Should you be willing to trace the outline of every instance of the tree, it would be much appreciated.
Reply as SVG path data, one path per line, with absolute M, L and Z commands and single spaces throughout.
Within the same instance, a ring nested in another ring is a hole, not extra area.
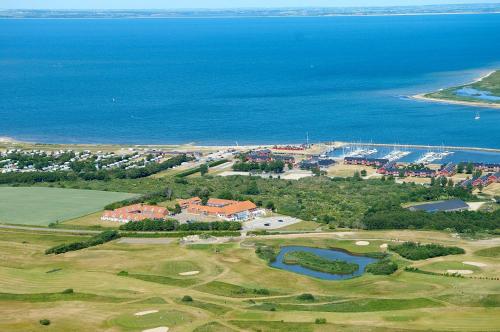
M 202 164 L 199 169 L 200 169 L 200 173 L 202 176 L 206 174 L 207 174 L 209 169 L 207 164 Z
M 454 186 L 454 183 L 452 179 L 450 177 L 448 180 L 447 186 L 448 184 L 448 188 L 449 186 L 450 188 Z
M 179 204 L 175 204 L 174 210 L 173 213 L 176 214 L 180 214 L 182 211 L 181 206 Z
M 478 189 L 481 194 L 484 188 L 483 184 L 481 183 L 479 183 L 478 188 Z
M 466 173 L 468 174 L 472 174 L 474 170 L 474 166 L 473 163 L 469 163 L 471 162 L 467 163 L 466 168 Z
M 367 175 L 367 171 L 363 169 L 364 170 L 361 170 L 360 174 L 362 175 L 360 176 L 366 177 Z
M 463 173 L 464 171 L 464 163 L 459 163 L 457 166 L 457 172 L 459 173 Z
M 446 186 L 448 181 L 447 181 L 446 177 L 442 176 L 441 178 L 440 176 L 440 184 L 443 188 L 444 187 Z

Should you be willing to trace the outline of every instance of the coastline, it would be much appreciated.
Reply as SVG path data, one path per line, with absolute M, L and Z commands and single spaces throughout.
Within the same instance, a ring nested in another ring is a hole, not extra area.
M 155 20 L 168 19 L 229 19 L 252 18 L 307 18 L 352 17 L 386 17 L 409 16 L 429 16 L 452 15 L 499 15 L 500 11 L 484 12 L 466 11 L 468 12 L 441 12 L 429 13 L 425 12 L 419 13 L 391 13 L 357 14 L 336 14 L 314 15 L 254 15 L 240 16 L 236 15 L 204 16 L 158 16 L 154 17 L 144 16 L 102 17 L 23 17 L 0 17 L 0 20 L 138 20 L 151 19 Z
M 488 108 L 500 109 L 500 104 L 490 103 L 478 101 L 466 101 L 446 99 L 429 97 L 427 95 L 435 92 L 427 92 L 418 94 L 410 96 L 409 98 L 420 101 L 441 103 L 457 105 Z M 468 83 L 462 85 L 460 86 L 465 86 L 473 84 L 481 81 L 495 73 L 498 70 L 492 70 Z M 439 89 L 436 93 L 444 89 Z
M 115 150 L 134 147 L 137 148 L 161 148 L 167 150 L 180 152 L 197 151 L 214 151 L 228 149 L 243 150 L 269 148 L 276 146 L 296 146 L 300 144 L 296 143 L 270 143 L 239 145 L 207 145 L 192 143 L 170 144 L 132 144 L 80 143 L 44 143 L 38 142 L 20 141 L 13 138 L 0 136 L 0 149 L 5 148 L 9 145 L 14 145 L 11 147 L 34 148 L 40 148 L 42 147 L 56 149 L 72 148 L 79 149 L 110 149 Z M 362 142 L 334 141 L 324 141 L 310 144 L 314 147 L 309 151 L 305 150 L 300 154 L 314 154 L 323 149 L 339 148 L 347 145 L 354 144 L 378 147 L 390 147 L 436 149 L 442 149 L 464 151 L 474 151 L 500 153 L 500 148 L 477 147 L 467 146 L 439 145 L 413 144 L 370 143 Z

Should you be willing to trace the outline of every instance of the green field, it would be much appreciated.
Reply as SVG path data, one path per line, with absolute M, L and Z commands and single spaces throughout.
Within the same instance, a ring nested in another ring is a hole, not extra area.
M 445 232 L 413 231 L 362 231 L 258 236 L 219 245 L 220 250 L 215 251 L 213 245 L 183 246 L 176 242 L 161 245 L 145 244 L 129 244 L 112 241 L 102 245 L 58 255 L 43 255 L 46 249 L 56 244 L 88 239 L 84 236 L 28 231 L 0 229 L 0 314 L 0 331 L 136 331 L 163 326 L 174 332 L 183 331 L 260 331 L 264 332 L 303 331 L 497 331 L 500 311 L 500 290 L 499 286 L 500 262 L 495 255 L 483 255 L 498 247 L 500 239 L 478 241 L 455 238 Z M 444 272 L 448 269 L 471 269 L 473 273 L 464 278 L 406 272 L 402 269 L 389 276 L 364 275 L 356 278 L 340 281 L 321 280 L 269 267 L 266 262 L 256 256 L 254 244 L 273 245 L 306 245 L 327 248 L 343 248 L 354 253 L 381 252 L 380 244 L 392 244 L 396 238 L 403 241 L 422 241 L 464 247 L 466 254 L 432 258 L 416 262 L 407 260 L 394 253 L 399 266 L 414 265 L 426 271 Z M 47 327 L 39 325 L 41 319 L 48 319 L 52 323 Z M 183 276 L 179 273 L 198 270 L 197 275 Z M 355 245 L 361 239 L 370 242 L 367 246 Z M 483 263 L 480 268 L 462 262 Z M 300 294 L 311 293 L 313 298 L 304 299 Z M 327 319 L 325 323 L 315 324 L 317 318 Z M 182 301 L 187 294 L 193 301 Z M 154 311 L 145 315 L 135 315 L 145 311 Z M 64 292 L 71 287 L 72 293 Z
M 476 98 L 473 96 L 460 96 L 456 94 L 456 91 L 462 88 L 466 87 L 475 89 L 481 91 L 489 92 L 493 96 L 500 97 L 500 71 L 496 71 L 490 75 L 478 81 L 473 83 L 455 87 L 452 87 L 444 89 L 424 95 L 424 97 L 429 98 L 435 99 L 455 101 L 461 102 L 473 102 L 485 104 L 493 104 L 500 105 L 500 101 L 487 100 Z
M 101 210 L 109 203 L 133 197 L 133 194 L 101 191 L 72 189 L 33 187 L 0 187 L 0 223 L 31 225 L 46 226 L 53 222 L 62 221 L 75 218 Z

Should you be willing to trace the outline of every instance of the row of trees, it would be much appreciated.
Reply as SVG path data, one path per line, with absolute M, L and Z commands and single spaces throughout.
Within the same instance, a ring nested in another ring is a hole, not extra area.
M 71 251 L 79 250 L 90 247 L 106 243 L 120 237 L 119 233 L 114 230 L 108 230 L 96 235 L 85 241 L 74 242 L 65 244 L 61 244 L 50 248 L 45 251 L 45 255 L 52 254 L 59 254 Z
M 393 251 L 397 253 L 401 256 L 408 259 L 413 260 L 421 260 L 436 257 L 442 256 L 464 254 L 465 250 L 461 248 L 453 246 L 447 247 L 437 244 L 423 244 L 412 242 L 406 242 L 399 245 L 389 245 L 389 250 Z
M 282 173 L 286 164 L 280 160 L 274 160 L 272 161 L 259 163 L 255 162 L 239 162 L 235 163 L 232 167 L 234 171 L 246 171 L 244 172 L 256 171 L 267 172 Z
M 178 231 L 182 232 L 187 231 L 238 231 L 242 229 L 242 226 L 240 222 L 231 222 L 227 221 L 217 222 L 190 222 L 181 224 L 176 220 L 172 219 L 164 220 L 156 220 L 146 219 L 142 221 L 129 222 L 120 226 L 120 230 L 129 231 L 165 231 L 167 232 Z
M 102 170 L 87 170 L 85 169 L 80 172 L 70 171 L 42 172 L 4 173 L 0 175 L 0 184 L 27 183 L 54 182 L 83 180 L 86 181 L 97 180 L 106 181 L 114 178 L 121 179 L 134 179 L 146 177 L 181 164 L 184 162 L 191 160 L 191 158 L 183 154 L 171 158 L 161 163 L 151 163 L 142 168 L 137 168 L 127 169 L 121 168 Z
M 500 228 L 500 208 L 493 212 L 472 211 L 446 212 L 429 213 L 421 211 L 411 211 L 397 207 L 392 210 L 379 211 L 365 215 L 362 222 L 365 228 L 370 230 L 381 229 L 409 229 L 452 230 L 461 233 L 484 231 L 494 231 Z

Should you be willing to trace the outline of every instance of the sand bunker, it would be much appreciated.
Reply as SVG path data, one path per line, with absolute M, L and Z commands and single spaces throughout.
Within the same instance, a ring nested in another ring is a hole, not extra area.
M 141 331 L 144 332 L 168 332 L 169 330 L 169 328 L 167 327 L 155 327 L 157 328 L 148 329 Z
M 357 241 L 355 244 L 359 246 L 365 246 L 371 244 L 367 241 Z
M 184 276 L 188 276 L 195 275 L 200 273 L 200 271 L 186 271 L 188 272 L 183 272 L 179 273 L 179 275 Z
M 137 316 L 143 316 L 149 314 L 156 313 L 159 311 L 157 310 L 147 310 L 149 311 L 144 311 L 138 312 L 133 315 Z
M 462 264 L 470 265 L 478 267 L 486 267 L 487 265 L 487 264 L 479 262 L 465 261 L 461 263 L 464 263 Z
M 382 244 L 380 246 L 381 249 L 385 249 L 388 248 L 388 244 L 386 243 Z
M 448 273 L 454 274 L 454 273 L 466 275 L 464 274 L 471 274 L 474 272 L 471 270 L 447 270 Z

